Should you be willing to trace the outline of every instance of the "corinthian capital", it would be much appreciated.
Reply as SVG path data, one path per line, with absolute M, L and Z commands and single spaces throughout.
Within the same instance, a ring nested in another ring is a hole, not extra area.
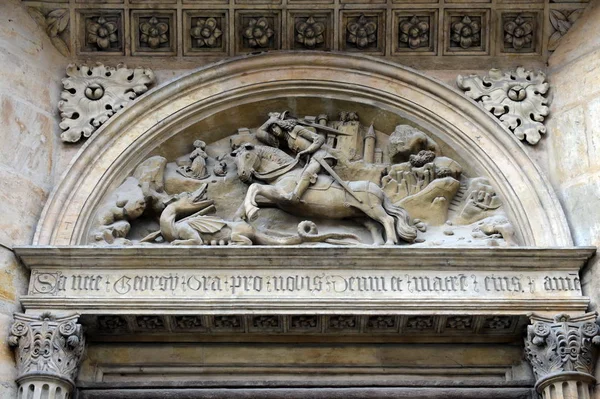
M 598 343 L 600 345 L 600 328 L 596 322 L 597 313 L 593 312 L 575 318 L 565 314 L 560 314 L 552 318 L 533 315 L 529 316 L 533 325 L 528 326 L 525 348 L 526 354 L 536 376 L 537 381 L 536 388 L 546 399 L 548 393 L 546 388 L 553 386 L 561 391 L 570 384 L 577 386 L 586 385 L 585 390 L 589 398 L 589 391 L 595 381 L 593 375 Z M 579 392 L 578 388 L 573 392 Z
M 49 314 L 43 314 L 37 318 L 23 314 L 15 314 L 8 341 L 10 345 L 16 348 L 16 356 L 18 375 L 17 380 L 22 387 L 27 384 L 27 390 L 36 390 L 42 382 L 54 386 L 59 393 L 66 394 L 73 389 L 75 379 L 85 346 L 84 337 L 81 325 L 77 323 L 78 315 L 56 318 Z M 64 397 L 60 395 L 55 397 Z

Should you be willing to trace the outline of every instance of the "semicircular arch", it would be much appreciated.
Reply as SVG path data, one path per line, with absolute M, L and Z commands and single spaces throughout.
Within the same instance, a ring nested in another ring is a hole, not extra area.
M 207 66 L 151 90 L 102 126 L 82 148 L 52 194 L 42 214 L 34 240 L 35 245 L 82 245 L 94 211 L 108 192 L 122 182 L 134 168 L 159 146 L 186 128 L 219 112 L 266 99 L 312 97 L 339 99 L 362 103 L 402 115 L 418 124 L 436 132 L 437 138 L 448 145 L 478 173 L 488 178 L 500 196 L 521 243 L 528 246 L 571 246 L 572 241 L 563 211 L 550 185 L 520 143 L 495 118 L 472 101 L 448 86 L 409 68 L 370 57 L 328 53 L 303 53 L 281 52 L 242 57 Z

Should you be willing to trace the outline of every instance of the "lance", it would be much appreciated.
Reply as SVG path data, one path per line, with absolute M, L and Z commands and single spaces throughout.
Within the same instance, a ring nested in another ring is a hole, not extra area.
M 303 126 L 312 127 L 318 130 L 320 130 L 327 133 L 344 136 L 352 136 L 353 134 L 340 131 L 333 128 L 315 123 L 310 122 L 305 120 L 297 119 L 297 123 Z
M 332 168 L 326 161 L 320 158 L 312 158 L 314 159 L 332 176 L 334 180 L 338 182 L 350 195 L 360 203 L 362 204 L 363 202 L 362 200 L 358 198 L 356 194 L 352 191 L 345 181 L 341 179 L 341 178 Z

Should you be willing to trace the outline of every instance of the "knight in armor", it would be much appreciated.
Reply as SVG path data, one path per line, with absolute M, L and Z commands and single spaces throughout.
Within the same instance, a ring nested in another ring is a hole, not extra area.
M 307 157 L 306 164 L 294 190 L 288 194 L 288 199 L 292 201 L 300 201 L 303 195 L 310 185 L 315 183 L 322 167 L 318 160 L 326 162 L 329 166 L 334 167 L 337 163 L 337 158 L 329 152 L 324 137 L 297 123 L 296 119 L 286 119 L 286 112 L 280 113 L 269 113 L 269 118 L 256 132 L 256 137 L 265 144 L 277 148 L 282 144 L 299 158 Z

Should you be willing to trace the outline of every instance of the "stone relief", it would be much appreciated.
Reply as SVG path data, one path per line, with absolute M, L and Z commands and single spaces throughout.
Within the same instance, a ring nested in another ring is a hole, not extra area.
M 215 48 L 220 47 L 219 39 L 223 33 L 219 27 L 219 23 L 217 19 L 212 17 L 207 18 L 198 18 L 194 21 L 195 25 L 190 29 L 190 35 L 193 39 L 192 43 L 192 47 L 203 48 L 201 47 Z
M 41 375 L 48 375 L 58 379 L 73 383 L 77 373 L 79 364 L 82 358 L 85 346 L 85 341 L 81 325 L 77 323 L 78 316 L 57 318 L 47 313 L 37 317 L 16 313 L 14 322 L 11 328 L 8 340 L 9 345 L 16 348 L 16 359 L 19 378 Z
M 426 18 L 415 16 L 408 18 L 400 22 L 400 35 L 399 39 L 401 43 L 406 43 L 410 49 L 416 49 L 420 47 L 429 47 L 429 35 L 430 27 L 429 22 L 424 19 Z
M 363 13 L 356 18 L 349 21 L 346 27 L 347 31 L 347 42 L 354 46 L 359 50 L 367 49 L 373 45 L 377 46 L 377 19 L 367 18 Z
M 549 15 L 552 31 L 553 32 L 550 37 L 548 43 L 548 51 L 554 51 L 558 46 L 563 36 L 569 31 L 572 26 L 583 13 L 584 9 L 570 10 L 559 10 L 551 9 Z
M 119 27 L 117 22 L 108 20 L 103 15 L 96 18 L 91 18 L 86 21 L 87 43 L 97 50 L 102 51 L 108 51 L 117 44 L 119 40 L 118 31 Z
M 453 23 L 451 27 L 451 41 L 455 44 L 460 46 L 461 48 L 466 49 L 479 46 L 481 42 L 481 28 L 480 17 L 470 17 L 465 15 L 461 20 Z
M 168 44 L 169 40 L 167 33 L 169 30 L 169 24 L 166 22 L 160 22 L 158 18 L 153 15 L 150 19 L 139 24 L 140 36 L 140 44 L 147 46 L 151 49 L 158 49 L 163 44 Z
M 63 55 L 66 57 L 70 56 L 69 39 L 69 27 L 70 13 L 69 9 L 57 9 L 46 12 L 44 9 L 33 7 L 28 7 L 28 14 L 37 22 L 39 26 L 43 27 L 55 48 Z
M 66 142 L 78 142 L 82 136 L 87 138 L 113 115 L 128 104 L 139 95 L 147 91 L 149 86 L 155 82 L 154 74 L 150 69 L 142 68 L 130 69 L 123 65 L 116 66 L 117 68 L 109 67 L 99 64 L 93 67 L 71 64 L 65 69 L 68 77 L 62 80 L 64 89 L 61 94 L 61 100 L 58 105 L 62 119 L 59 127 L 64 131 L 61 135 L 61 139 Z
M 482 77 L 475 75 L 466 76 L 458 75 L 457 84 L 460 89 L 464 90 L 466 95 L 478 102 L 487 110 L 500 119 L 507 128 L 511 131 L 521 140 L 525 140 L 530 144 L 537 144 L 546 130 L 543 123 L 545 118 L 549 113 L 549 101 L 546 96 L 549 89 L 545 74 L 541 71 L 535 72 L 520 67 L 516 70 L 504 73 L 497 69 L 490 70 L 487 76 Z
M 271 46 L 271 39 L 275 33 L 270 24 L 267 18 L 262 17 L 257 19 L 251 18 L 248 23 L 243 32 L 243 36 L 246 40 L 246 45 L 251 48 L 266 48 Z
M 314 49 L 325 42 L 324 33 L 326 28 L 325 24 L 316 20 L 313 16 L 310 16 L 304 21 L 297 22 L 295 26 L 296 34 L 296 41 L 308 49 Z
M 208 144 L 201 140 L 194 140 L 189 153 L 170 160 L 162 156 L 152 156 L 137 166 L 133 172 L 99 207 L 89 236 L 92 243 L 100 245 L 149 245 L 160 243 L 175 245 L 394 245 L 405 244 L 434 246 L 477 245 L 517 245 L 513 229 L 502 209 L 502 202 L 487 178 L 466 175 L 461 164 L 443 153 L 439 143 L 415 126 L 399 125 L 389 134 L 376 130 L 377 121 L 364 126 L 357 112 L 341 111 L 337 119 L 324 114 L 299 118 L 290 116 L 287 112 L 270 112 L 262 125 L 254 129 L 240 128 L 237 134 Z
M 532 18 L 519 14 L 514 16 L 506 18 L 504 24 L 504 39 L 505 49 L 511 49 L 517 52 L 522 51 L 531 51 L 534 34 L 535 26 Z

